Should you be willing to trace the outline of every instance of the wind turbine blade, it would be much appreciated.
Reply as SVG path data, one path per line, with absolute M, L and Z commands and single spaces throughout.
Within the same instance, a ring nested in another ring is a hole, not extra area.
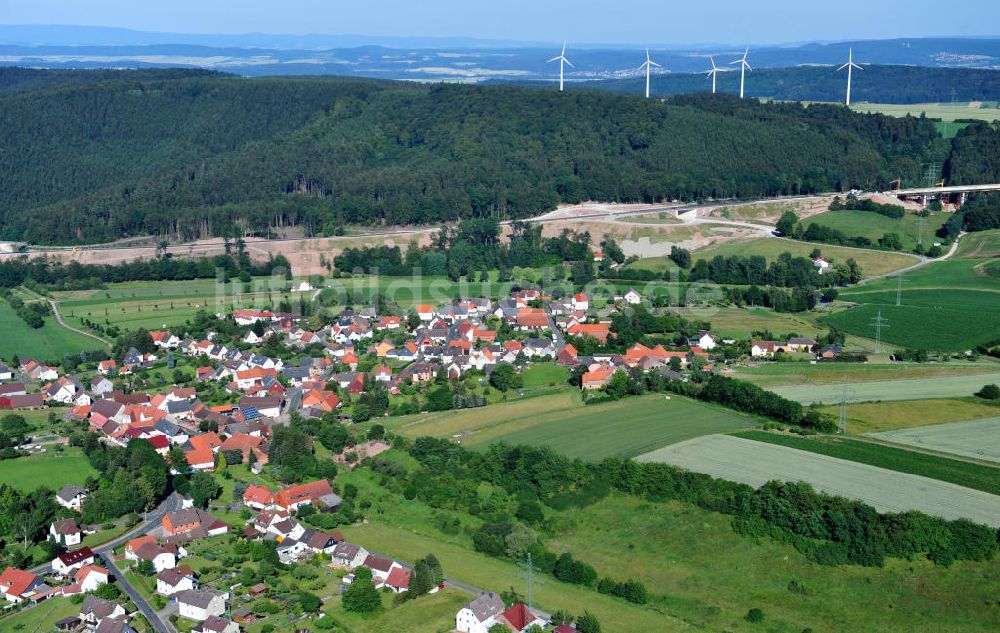
M 560 60 L 560 57 L 558 56 L 547 61 L 546 63 L 549 63 Z
M 562 49 L 561 56 L 565 56 L 566 47 L 566 43 L 565 40 Z
M 650 61 L 649 63 L 653 66 L 656 67 L 662 67 L 661 65 L 655 62 Z
M 647 63 L 644 63 L 637 68 L 639 70 L 643 70 L 647 68 L 647 64 L 650 62 L 645 62 Z
M 562 58 L 565 63 L 572 67 L 575 67 L 569 60 L 563 57 L 564 58 Z
M 851 64 L 847 63 L 843 64 L 845 65 L 840 66 L 837 70 L 838 72 L 846 68 Z
M 851 65 L 856 69 L 860 70 L 864 70 L 860 65 L 854 64 L 852 63 Z

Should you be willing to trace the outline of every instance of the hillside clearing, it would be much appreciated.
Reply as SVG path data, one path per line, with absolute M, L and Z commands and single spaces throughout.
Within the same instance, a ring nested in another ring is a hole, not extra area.
M 803 481 L 826 493 L 864 501 L 882 512 L 902 512 L 914 510 L 949 519 L 965 518 L 994 527 L 1000 527 L 1000 497 L 976 490 L 912 474 L 903 473 L 781 446 L 725 435 L 712 435 L 694 439 L 640 456 L 636 460 L 644 462 L 663 462 L 709 475 L 758 487 L 769 481 Z

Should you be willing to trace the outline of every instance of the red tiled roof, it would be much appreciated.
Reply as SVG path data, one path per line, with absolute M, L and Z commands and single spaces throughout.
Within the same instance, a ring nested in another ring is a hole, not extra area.
M 384 584 L 397 589 L 408 589 L 410 581 L 411 575 L 409 571 L 401 567 L 395 567 L 389 574 Z
M 37 576 L 30 572 L 11 567 L 7 567 L 4 572 L 0 575 L 0 591 L 12 596 L 19 596 L 26 592 L 29 587 L 36 581 Z
M 522 631 L 536 619 L 523 603 L 516 603 L 504 612 L 504 618 L 517 631 Z

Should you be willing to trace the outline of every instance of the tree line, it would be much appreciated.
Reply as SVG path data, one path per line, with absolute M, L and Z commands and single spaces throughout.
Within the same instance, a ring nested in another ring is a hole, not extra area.
M 569 459 L 543 447 L 495 445 L 482 452 L 471 451 L 443 439 L 422 437 L 414 441 L 408 452 L 421 466 L 385 483 L 402 489 L 404 494 L 434 507 L 460 510 L 483 518 L 490 525 L 527 525 L 547 507 L 564 508 L 593 502 L 611 490 L 655 501 L 679 500 L 732 516 L 734 530 L 744 535 L 769 536 L 789 542 L 812 560 L 825 565 L 855 564 L 866 566 L 883 566 L 886 557 L 909 559 L 922 553 L 938 564 L 947 565 L 956 560 L 991 560 L 999 547 L 996 529 L 962 519 L 951 521 L 914 512 L 882 514 L 864 503 L 819 493 L 806 483 L 770 482 L 759 489 L 658 463 L 639 463 L 629 459 L 608 458 L 597 464 Z M 557 561 L 529 536 L 503 541 L 503 548 L 522 548 L 539 554 L 542 568 L 554 573 Z M 495 503 L 493 499 L 482 500 L 476 492 L 484 481 L 506 493 Z M 496 537 L 507 529 L 484 527 L 486 535 L 478 537 L 485 547 L 500 547 Z M 581 567 L 570 572 L 572 578 L 596 579 L 587 568 Z

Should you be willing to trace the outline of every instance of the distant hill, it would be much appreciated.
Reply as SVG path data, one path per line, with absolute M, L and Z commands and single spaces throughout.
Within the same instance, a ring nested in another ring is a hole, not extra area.
M 344 224 L 434 224 L 468 217 L 529 217 L 560 204 L 590 199 L 628 202 L 801 194 L 834 189 L 885 187 L 890 179 L 919 180 L 924 162 L 948 160 L 951 144 L 940 137 L 930 121 L 857 114 L 839 106 L 742 101 L 729 95 L 680 96 L 663 102 L 610 92 L 582 91 L 560 94 L 550 89 L 399 82 L 341 78 L 247 78 L 190 71 L 32 71 L 13 70 L 24 90 L 0 98 L 0 174 L 0 238 L 38 243 L 96 242 L 145 233 L 190 238 L 248 232 L 264 236 L 276 226 L 302 226 L 308 234 L 330 234 Z M 969 153 L 991 142 L 990 127 L 978 137 L 960 136 Z
M 97 27 L 0 25 L 0 58 L 13 65 L 43 68 L 155 68 L 178 67 L 203 68 L 250 76 L 319 75 L 329 74 L 430 81 L 549 80 L 558 77 L 558 65 L 546 62 L 557 52 L 559 44 L 490 41 L 465 38 L 391 38 L 354 36 L 244 34 L 230 35 L 153 33 Z M 755 69 L 842 64 L 848 57 L 848 49 L 853 49 L 856 61 L 863 64 L 931 67 L 1000 69 L 1000 38 L 959 38 L 951 37 L 836 42 L 757 47 L 750 50 L 750 61 Z M 640 46 L 571 44 L 566 54 L 575 66 L 567 69 L 569 82 L 634 77 L 645 56 Z M 721 67 L 743 54 L 743 46 L 721 44 L 713 46 L 651 46 L 653 58 L 671 73 L 694 73 L 709 69 L 709 56 L 713 54 Z

